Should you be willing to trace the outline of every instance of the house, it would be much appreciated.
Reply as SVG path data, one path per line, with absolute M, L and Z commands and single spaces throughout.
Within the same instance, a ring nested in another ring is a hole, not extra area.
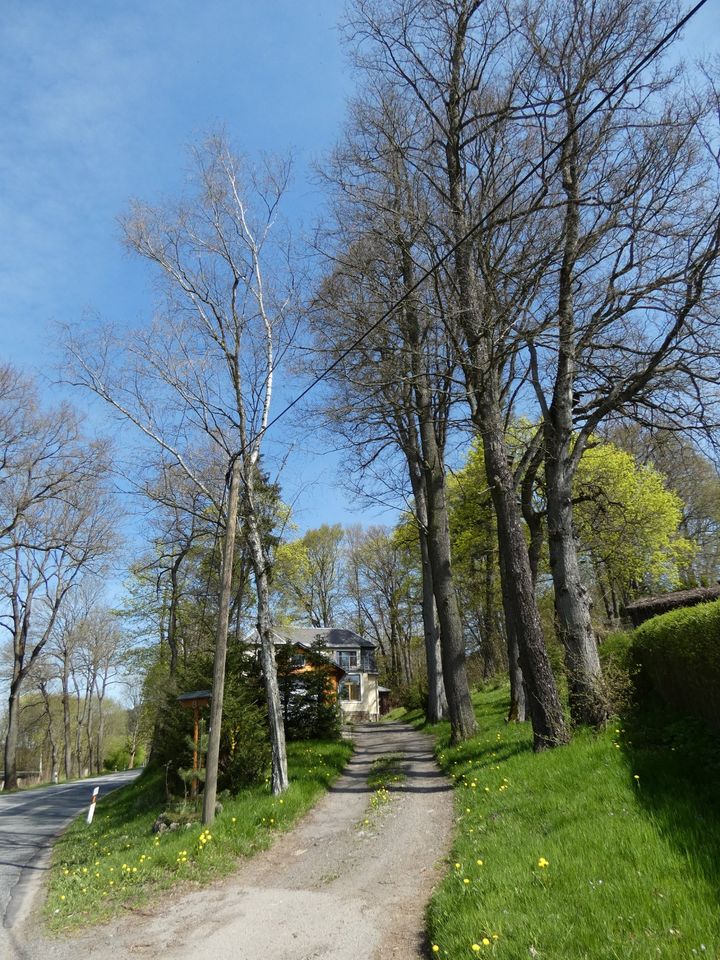
M 336 688 L 344 722 L 359 722 L 378 719 L 380 715 L 380 697 L 375 653 L 376 643 L 361 637 L 353 631 L 341 628 L 311 628 L 288 626 L 273 628 L 273 639 L 276 645 L 291 644 L 295 649 L 293 664 L 296 670 L 308 669 L 303 652 L 318 646 L 322 647 L 324 654 L 336 668 L 332 675 Z

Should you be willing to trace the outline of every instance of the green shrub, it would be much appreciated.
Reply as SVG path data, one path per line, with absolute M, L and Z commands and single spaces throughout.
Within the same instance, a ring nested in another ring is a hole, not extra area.
M 391 705 L 394 707 L 402 707 L 409 711 L 421 710 L 425 714 L 428 708 L 428 692 L 426 688 L 426 684 L 421 682 L 406 684 L 399 684 L 393 687 L 391 698 Z
M 633 651 L 633 632 L 619 631 L 606 636 L 599 646 L 599 650 L 606 692 L 611 711 L 615 715 L 625 715 L 636 705 L 639 692 L 638 687 L 639 678 L 635 655 Z
M 688 712 L 702 717 L 714 726 L 720 728 L 720 601 L 687 608 L 681 608 L 653 618 L 641 625 L 633 634 L 632 655 L 640 667 L 641 679 L 649 683 L 661 698 L 681 711 Z
M 296 663 L 297 652 L 291 644 L 276 647 L 277 674 L 284 719 L 285 731 L 288 740 L 322 739 L 327 740 L 339 739 L 341 726 L 340 710 L 335 687 L 332 678 L 334 669 L 322 644 L 314 644 L 312 648 L 304 652 L 304 669 L 298 669 Z
M 243 648 L 233 645 L 227 655 L 220 750 L 218 784 L 221 789 L 229 789 L 235 794 L 241 787 L 262 781 L 270 761 L 264 694 L 254 658 L 246 654 Z M 211 688 L 213 667 L 211 654 L 201 654 L 179 668 L 175 690 L 168 694 L 161 710 L 154 740 L 152 760 L 168 767 L 170 784 L 173 789 L 184 792 L 178 770 L 192 767 L 192 751 L 188 739 L 193 734 L 193 712 L 182 707 L 176 698 L 178 693 Z

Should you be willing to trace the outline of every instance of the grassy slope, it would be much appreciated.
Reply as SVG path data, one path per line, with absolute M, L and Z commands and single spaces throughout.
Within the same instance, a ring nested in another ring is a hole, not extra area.
M 164 806 L 164 771 L 149 771 L 133 784 L 99 802 L 94 822 L 89 828 L 83 816 L 77 819 L 55 845 L 45 911 L 50 929 L 67 929 L 102 920 L 145 903 L 161 891 L 183 882 L 202 883 L 234 870 L 238 860 L 270 845 L 276 831 L 289 828 L 328 787 L 345 765 L 353 749 L 348 742 L 311 742 L 288 743 L 290 789 L 279 799 L 272 797 L 267 786 L 250 788 L 224 803 L 224 808 L 208 833 L 199 824 L 154 836 L 150 828 Z
M 436 891 L 428 911 L 428 929 L 435 956 L 457 958 L 485 955 L 513 960 L 532 956 L 544 960 L 628 960 L 658 958 L 720 957 L 720 757 L 716 743 L 699 725 L 648 714 L 629 725 L 614 724 L 603 734 L 579 733 L 569 747 L 535 756 L 530 750 L 530 732 L 525 725 L 505 725 L 506 690 L 481 693 L 475 698 L 481 734 L 466 744 L 450 748 L 446 723 L 430 729 L 437 734 L 440 764 L 456 780 L 457 834 L 448 875 Z

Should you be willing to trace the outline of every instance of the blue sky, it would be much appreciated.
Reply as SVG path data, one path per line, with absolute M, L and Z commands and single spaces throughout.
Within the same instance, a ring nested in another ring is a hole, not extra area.
M 152 292 L 147 268 L 123 254 L 116 219 L 133 196 L 152 200 L 179 192 L 185 179 L 187 146 L 222 124 L 237 147 L 251 155 L 260 151 L 295 155 L 295 181 L 285 210 L 297 228 L 311 223 L 322 198 L 309 179 L 309 162 L 322 156 L 337 137 L 353 82 L 335 28 L 343 8 L 343 0 L 211 0 L 127 0 L 100 4 L 95 0 L 5 0 L 0 28 L 0 88 L 3 92 L 0 143 L 0 321 L 4 357 L 35 372 L 52 374 L 55 361 L 52 321 L 71 322 L 89 314 L 122 323 L 138 324 L 152 312 Z M 288 500 L 302 489 L 297 505 L 300 526 L 361 520 L 343 493 L 334 486 L 338 460 L 318 443 L 293 459 L 286 470 Z M 719 47 L 718 0 L 711 0 L 689 29 L 680 56 Z
M 52 374 L 56 362 L 53 321 L 72 322 L 90 314 L 133 326 L 151 314 L 153 296 L 148 268 L 123 253 L 117 220 L 132 196 L 153 200 L 180 192 L 187 174 L 187 147 L 208 132 L 223 127 L 237 148 L 251 156 L 264 151 L 294 156 L 294 181 L 284 209 L 297 232 L 313 221 L 322 198 L 310 179 L 311 160 L 321 158 L 338 134 L 352 82 L 336 28 L 343 6 L 340 0 L 266 0 L 262 2 L 211 0 L 202 4 L 171 0 L 99 4 L 94 0 L 73 0 L 65 4 L 35 0 L 11 0 L 0 26 L 0 82 L 6 107 L 0 125 L 0 223 L 0 325 L 5 358 L 36 372 Z M 297 499 L 297 520 L 302 527 L 327 521 L 358 522 L 361 515 L 350 510 L 346 495 L 334 486 L 338 459 L 319 442 L 293 457 L 286 471 L 287 499 Z

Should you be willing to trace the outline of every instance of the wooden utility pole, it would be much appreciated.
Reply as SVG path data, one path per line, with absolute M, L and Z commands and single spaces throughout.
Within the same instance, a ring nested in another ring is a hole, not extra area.
M 221 573 L 221 588 L 215 650 L 212 695 L 204 793 L 203 800 L 202 823 L 207 826 L 213 823 L 215 814 L 219 753 L 223 705 L 228 626 L 236 529 L 239 495 L 240 471 L 240 456 L 236 455 L 232 460 Z

